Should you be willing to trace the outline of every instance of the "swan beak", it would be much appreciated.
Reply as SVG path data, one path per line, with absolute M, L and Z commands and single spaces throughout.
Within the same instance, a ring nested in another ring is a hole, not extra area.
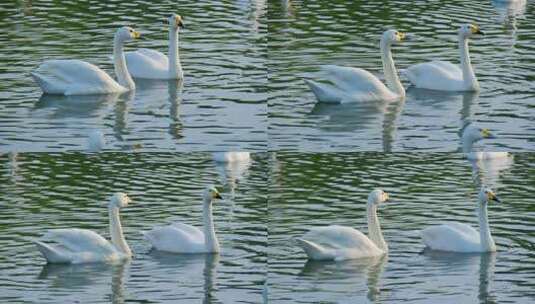
M 135 32 L 134 30 L 133 35 L 135 39 L 139 39 L 141 36 L 140 32 L 136 31 Z
M 486 129 L 482 129 L 481 134 L 483 138 L 489 138 L 491 139 L 496 138 L 490 131 L 489 129 L 485 128 Z
M 475 32 L 474 34 L 485 35 L 485 33 L 478 28 Z
M 490 200 L 495 201 L 499 203 L 501 203 L 501 201 L 495 194 L 491 194 L 489 198 Z
M 182 28 L 184 28 L 184 24 L 181 17 L 179 15 L 178 17 L 177 15 L 176 20 L 177 27 Z
M 214 197 L 215 198 L 219 199 L 223 199 L 221 195 L 219 194 L 221 193 L 216 193 Z

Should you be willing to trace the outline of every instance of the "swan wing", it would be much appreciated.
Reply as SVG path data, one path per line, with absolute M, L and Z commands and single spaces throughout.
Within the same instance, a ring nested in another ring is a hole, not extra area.
M 432 62 L 417 64 L 406 69 L 404 73 L 412 84 L 418 88 L 422 88 L 440 90 L 462 90 L 463 73 L 460 67 L 449 62 L 443 61 L 432 61 Z
M 36 70 L 32 72 L 32 75 L 45 93 L 71 95 L 94 94 L 101 94 L 126 91 L 126 89 L 121 86 L 105 72 L 96 66 L 84 61 L 78 60 L 49 60 L 42 63 Z
M 389 90 L 378 78 L 371 73 L 363 69 L 359 68 L 347 67 L 332 65 L 321 66 L 322 71 L 326 72 L 328 78 L 334 85 L 340 89 L 348 92 L 371 93 L 378 93 Z
M 479 233 L 472 227 L 468 225 L 460 223 L 452 222 L 424 229 L 421 233 L 422 239 L 425 245 L 433 250 L 437 250 L 459 252 L 476 252 L 480 251 L 480 244 Z
M 98 234 L 90 230 L 72 228 L 74 229 L 59 229 L 49 230 L 44 238 L 48 238 L 56 242 L 61 246 L 73 252 L 89 252 L 97 254 L 113 254 L 118 250 L 107 240 Z
M 184 224 L 174 224 L 161 227 L 156 227 L 150 231 L 144 233 L 145 236 L 155 249 L 163 251 L 179 253 L 199 253 L 205 251 L 204 240 L 204 234 L 198 229 L 192 226 Z
M 143 48 L 133 52 L 126 52 L 125 55 L 128 71 L 133 77 L 155 79 L 168 78 L 168 57 L 164 54 L 158 51 Z
M 350 227 L 348 227 L 333 225 L 334 226 L 320 227 L 310 229 L 309 232 L 304 235 L 304 239 L 313 241 L 324 246 L 334 248 L 344 248 L 361 249 L 378 248 L 369 238 L 359 231 Z

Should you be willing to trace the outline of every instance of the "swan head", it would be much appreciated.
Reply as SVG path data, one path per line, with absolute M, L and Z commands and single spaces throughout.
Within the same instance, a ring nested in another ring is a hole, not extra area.
M 118 29 L 115 35 L 115 38 L 120 41 L 123 42 L 129 41 L 140 38 L 141 34 L 133 29 L 133 28 L 126 26 L 125 26 Z
M 127 207 L 131 200 L 127 194 L 120 192 L 118 192 L 113 195 L 110 201 L 110 206 L 116 207 L 119 208 Z
M 172 15 L 167 18 L 167 23 L 168 23 L 171 29 L 173 29 L 184 28 L 184 24 L 181 16 L 177 14 L 170 14 Z
M 205 190 L 203 196 L 205 200 L 210 202 L 214 199 L 222 199 L 222 197 L 218 190 L 213 186 L 208 186 Z
M 474 142 L 487 138 L 494 138 L 494 136 L 490 131 L 489 129 L 485 128 L 480 128 L 471 124 L 470 124 L 465 127 L 463 131 L 462 136 L 463 141 L 470 142 Z
M 463 26 L 462 24 L 459 30 L 459 35 L 466 38 L 470 37 L 474 35 L 484 35 L 484 34 L 477 25 L 469 24 L 464 24 Z
M 384 32 L 382 36 L 381 41 L 384 43 L 391 44 L 396 44 L 401 42 L 406 39 L 407 35 L 405 33 L 395 30 L 391 29 Z
M 487 203 L 491 201 L 495 201 L 500 203 L 501 201 L 491 189 L 487 187 L 483 186 L 482 187 L 479 194 L 479 200 L 484 203 Z
M 368 197 L 368 203 L 375 204 L 373 205 L 378 205 L 388 201 L 389 199 L 389 194 L 384 191 L 380 189 L 376 189 L 371 192 L 370 193 Z

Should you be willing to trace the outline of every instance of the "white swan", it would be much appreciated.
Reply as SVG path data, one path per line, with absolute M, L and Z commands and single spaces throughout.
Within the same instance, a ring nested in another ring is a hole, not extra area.
M 407 37 L 405 33 L 402 33 L 395 30 L 388 30 L 383 33 L 380 43 L 381 54 L 386 85 L 381 82 L 378 78 L 369 72 L 363 69 L 330 65 L 321 67 L 327 74 L 332 85 L 320 83 L 309 80 L 305 80 L 315 95 L 319 102 L 334 103 L 339 103 L 369 101 L 385 100 L 387 101 L 399 99 L 405 97 L 405 90 L 399 79 L 394 63 L 391 52 L 391 46 L 402 41 Z
M 489 138 L 495 138 L 495 136 L 491 133 L 489 129 L 484 129 L 474 126 L 473 123 L 467 123 L 462 130 L 461 143 L 462 141 L 462 150 L 465 154 L 468 159 L 473 160 L 481 160 L 498 158 L 509 157 L 509 152 L 493 152 L 473 151 L 473 145 L 478 141 L 482 139 Z
M 117 193 L 112 196 L 109 205 L 109 214 L 111 242 L 91 230 L 71 228 L 73 229 L 56 229 L 50 230 L 46 233 L 44 238 L 52 241 L 58 244 L 49 244 L 39 241 L 34 241 L 38 249 L 49 263 L 70 263 L 74 264 L 94 262 L 110 262 L 130 258 L 132 253 L 124 237 L 120 220 L 119 209 L 127 206 L 131 201 L 129 197 L 123 193 Z
M 388 247 L 383 237 L 377 216 L 376 210 L 379 204 L 386 202 L 389 198 L 388 194 L 382 190 L 376 189 L 371 192 L 368 197 L 367 208 L 367 215 L 369 238 L 359 231 L 353 228 L 335 225 L 331 226 L 313 228 L 300 239 L 297 239 L 299 245 L 303 248 L 309 259 L 316 260 L 343 260 L 383 255 L 388 252 Z
M 460 60 L 460 67 L 449 62 L 441 61 L 435 61 L 413 65 L 406 69 L 404 73 L 415 87 L 435 90 L 450 91 L 478 91 L 480 87 L 471 64 L 468 48 L 468 39 L 472 36 L 477 34 L 484 35 L 477 25 L 467 24 L 461 26 L 458 33 Z
M 135 89 L 135 85 L 128 71 L 125 61 L 123 50 L 123 43 L 140 37 L 140 33 L 129 27 L 121 27 L 116 32 L 114 38 L 114 67 L 118 82 L 117 82 L 105 72 L 96 66 L 84 61 L 78 60 L 49 60 L 44 62 L 31 74 L 44 93 L 54 94 L 73 95 L 103 94 L 124 92 Z
M 500 201 L 493 191 L 483 186 L 480 191 L 478 198 L 479 198 L 478 214 L 479 220 L 479 227 L 480 231 L 478 232 L 471 226 L 457 222 L 447 223 L 437 226 L 426 228 L 421 232 L 421 236 L 424 243 L 429 249 L 435 250 L 467 253 L 472 252 L 496 252 L 496 247 L 494 241 L 491 235 L 487 213 L 487 206 L 489 201 Z
M 228 163 L 241 162 L 246 163 L 250 162 L 250 152 L 216 152 L 212 155 L 215 162 L 224 163 Z
M 161 52 L 143 48 L 133 52 L 125 52 L 126 60 L 128 68 L 133 77 L 137 78 L 156 79 L 183 79 L 183 73 L 179 58 L 178 41 L 178 36 L 179 28 L 183 28 L 183 22 L 181 16 L 173 14 L 168 18 L 169 28 L 169 48 L 168 52 L 169 58 Z
M 143 233 L 146 238 L 156 250 L 177 253 L 216 253 L 220 251 L 219 243 L 215 232 L 212 214 L 212 203 L 213 199 L 222 199 L 221 195 L 215 187 L 209 187 L 204 191 L 203 198 L 203 224 L 204 232 L 195 227 L 187 224 L 177 223 L 162 227 L 156 227 L 149 231 Z

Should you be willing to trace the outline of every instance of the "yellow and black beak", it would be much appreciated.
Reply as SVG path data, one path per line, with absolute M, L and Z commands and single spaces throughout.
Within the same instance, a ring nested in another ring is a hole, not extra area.
M 219 192 L 216 192 L 214 196 L 214 198 L 221 199 L 223 199 Z
M 400 41 L 402 41 L 406 39 L 407 38 L 407 34 L 403 32 L 398 32 L 398 36 Z
M 491 133 L 489 129 L 486 128 L 481 130 L 481 136 L 484 138 L 495 138 L 495 136 Z
M 495 194 L 491 193 L 489 193 L 488 198 L 489 196 L 489 200 L 499 202 L 497 203 L 501 203 L 501 201 Z
M 485 35 L 483 31 L 482 32 L 478 26 L 472 26 L 471 28 L 472 34 L 474 34 Z
M 133 31 L 133 33 L 132 33 L 134 38 L 137 39 L 141 38 L 141 33 L 137 31 Z
M 180 16 L 176 16 L 176 23 L 179 28 L 184 28 L 184 24 L 182 18 Z

